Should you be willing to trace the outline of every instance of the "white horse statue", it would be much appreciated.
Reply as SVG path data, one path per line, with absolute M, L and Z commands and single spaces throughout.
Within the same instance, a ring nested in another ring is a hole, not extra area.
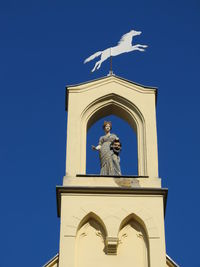
M 137 50 L 140 51 L 145 51 L 144 47 L 145 48 L 147 48 L 147 45 L 143 45 L 137 44 L 132 46 L 132 39 L 133 37 L 141 34 L 141 31 L 139 31 L 131 30 L 131 31 L 123 35 L 117 45 L 113 47 L 108 48 L 102 51 L 99 51 L 95 53 L 86 59 L 85 59 L 84 63 L 86 63 L 101 55 L 101 57 L 99 61 L 97 61 L 93 69 L 92 70 L 93 73 L 95 70 L 100 68 L 102 63 L 108 58 L 112 56 L 116 56 L 120 54 L 129 52 Z

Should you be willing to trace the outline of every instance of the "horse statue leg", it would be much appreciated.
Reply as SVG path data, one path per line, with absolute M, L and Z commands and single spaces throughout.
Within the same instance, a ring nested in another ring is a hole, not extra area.
M 99 63 L 99 61 L 97 62 L 96 63 L 94 67 L 91 72 L 94 72 L 96 70 Z
M 138 44 L 133 46 L 132 47 L 131 51 L 136 50 L 142 51 L 142 52 L 146 50 L 143 48 L 147 48 L 149 46 L 145 45 Z
M 101 67 L 102 61 L 100 61 L 102 60 L 98 61 L 98 64 L 97 69 L 99 69 Z
M 91 72 L 94 72 L 95 70 L 100 68 L 102 61 L 100 60 L 98 61 L 97 61 L 94 67 Z

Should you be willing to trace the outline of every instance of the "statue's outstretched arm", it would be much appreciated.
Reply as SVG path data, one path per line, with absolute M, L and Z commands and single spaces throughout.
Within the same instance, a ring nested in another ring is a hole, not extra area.
M 95 150 L 100 150 L 101 149 L 101 145 L 96 146 L 92 145 L 92 149 Z

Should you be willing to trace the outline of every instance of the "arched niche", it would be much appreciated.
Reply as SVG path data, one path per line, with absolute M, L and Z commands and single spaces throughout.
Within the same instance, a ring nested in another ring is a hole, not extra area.
M 92 212 L 88 212 L 87 215 L 84 216 L 79 223 L 77 227 L 77 234 L 78 232 L 83 226 L 84 225 L 90 220 L 93 220 L 99 223 L 103 229 L 103 231 L 105 234 L 106 236 L 107 234 L 107 232 L 106 227 L 103 221 L 96 213 Z
M 146 228 L 146 227 L 143 221 L 137 216 L 133 214 L 127 216 L 122 222 L 119 229 L 118 240 L 119 238 L 118 252 L 119 260 L 123 262 L 124 258 L 128 264 L 127 267 L 137 266 L 148 267 L 150 266 L 149 253 L 150 255 L 149 248 L 148 234 Z
M 82 170 L 83 168 L 85 173 L 86 169 L 86 146 L 87 132 L 90 127 L 97 121 L 105 116 L 114 115 L 119 117 L 128 123 L 132 128 L 136 134 L 137 140 L 138 162 L 138 176 L 147 176 L 146 156 L 146 152 L 145 148 L 146 146 L 145 127 L 145 121 L 142 114 L 136 106 L 132 103 L 126 99 L 116 94 L 109 94 L 100 98 L 93 102 L 83 111 L 81 119 L 82 123 L 82 127 L 83 131 L 82 130 L 81 140 L 83 140 L 81 148 L 81 154 Z
M 147 228 L 147 225 L 146 225 L 144 220 L 140 217 L 133 213 L 131 213 L 123 219 L 120 224 L 119 229 L 119 233 L 123 227 L 129 223 L 129 221 L 135 221 L 139 224 L 141 225 L 141 226 L 144 230 L 146 234 L 144 234 L 148 237 L 149 236 Z M 145 215 L 144 211 L 143 212 Z
M 75 249 L 75 266 L 78 267 L 86 267 L 84 266 L 91 267 L 95 266 L 97 267 L 101 267 L 102 258 L 105 258 L 105 246 L 106 234 L 106 230 L 102 222 L 99 217 L 92 213 L 90 213 L 83 219 L 79 225 L 78 229 L 77 229 Z

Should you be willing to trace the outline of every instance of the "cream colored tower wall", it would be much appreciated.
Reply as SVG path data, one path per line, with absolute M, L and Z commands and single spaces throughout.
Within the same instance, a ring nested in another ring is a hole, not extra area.
M 126 267 L 141 266 L 148 267 L 148 246 L 146 236 L 141 226 L 137 222 L 133 220 L 128 223 L 121 230 L 118 235 L 119 242 L 118 247 L 116 253 L 113 243 L 111 250 L 112 253 L 110 257 L 106 249 L 106 233 L 100 223 L 96 219 L 90 218 L 81 228 L 78 232 L 76 238 L 75 259 L 76 261 L 75 266 L 80 267 L 91 267 L 95 266 L 97 267 L 108 266 L 124 266 L 124 261 L 126 261 Z M 130 252 L 130 248 L 132 248 L 131 254 Z M 114 254 L 114 257 L 111 256 Z
M 142 267 L 160 267 L 166 265 L 165 239 L 164 232 L 163 194 L 154 194 L 150 192 L 143 193 L 129 192 L 123 191 L 115 193 L 115 188 L 108 193 L 99 193 L 92 189 L 88 193 L 82 189 L 75 192 L 69 190 L 66 194 L 63 190 L 60 196 L 62 205 L 61 212 L 60 253 L 59 254 L 59 267 L 80 267 L 89 266 L 95 259 L 97 260 L 96 267 L 107 266 L 123 267 L 125 261 L 127 266 L 131 266 L 132 261 Z M 133 261 L 132 255 L 136 255 Z M 130 229 L 131 224 L 134 226 Z
M 66 177 L 72 177 L 77 175 L 75 174 L 86 174 L 86 146 L 87 128 L 100 118 L 106 115 L 115 114 L 126 120 L 134 129 L 136 131 L 138 144 L 138 175 L 143 176 L 148 176 L 152 178 L 158 177 L 158 165 L 157 144 L 156 121 L 156 113 L 155 106 L 156 90 L 151 88 L 146 88 L 114 76 L 108 77 L 80 85 L 68 87 L 68 115 L 67 140 Z
M 158 165 L 156 119 L 156 89 L 142 86 L 112 75 L 95 81 L 68 87 L 68 111 L 67 144 L 66 174 L 63 181 L 63 186 L 57 186 L 57 200 L 58 214 L 61 218 L 60 225 L 60 239 L 59 256 L 57 255 L 44 266 L 48 267 L 108 267 L 112 266 L 119 267 L 153 267 L 178 266 L 168 256 L 166 261 L 164 224 L 164 208 L 166 204 L 167 189 L 161 189 L 161 179 L 158 179 Z M 95 176 L 86 175 L 86 149 L 87 131 L 98 119 L 111 114 L 116 115 L 127 121 L 136 132 L 138 149 L 138 178 L 121 176 L 117 177 Z

